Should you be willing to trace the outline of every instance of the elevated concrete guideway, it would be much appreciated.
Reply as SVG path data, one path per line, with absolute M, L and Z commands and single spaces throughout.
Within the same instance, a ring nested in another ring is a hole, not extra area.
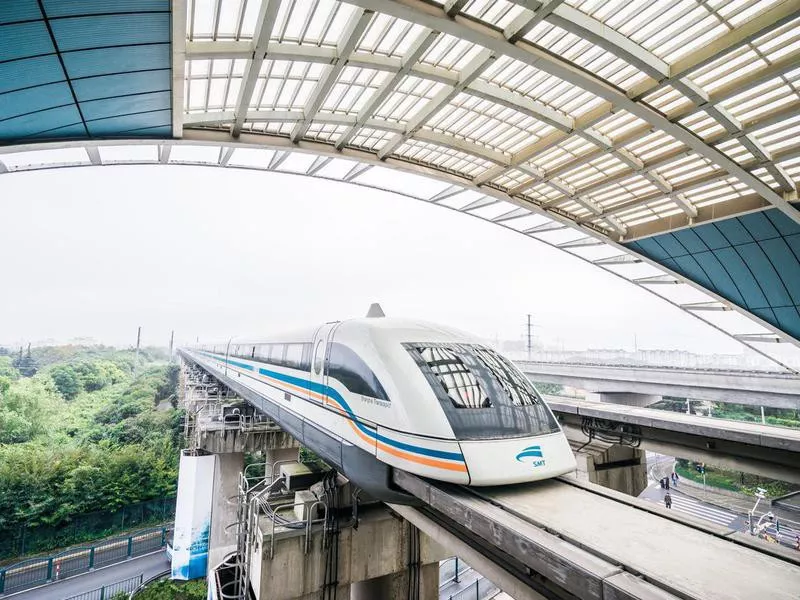
M 800 430 L 750 423 L 710 418 L 645 408 L 615 405 L 554 396 L 547 396 L 547 403 L 558 417 L 571 441 L 582 444 L 588 440 L 587 434 L 621 435 L 634 440 L 644 448 L 668 455 L 699 460 L 723 467 L 750 472 L 769 477 L 800 483 Z
M 681 518 L 660 507 L 594 485 L 579 483 L 566 477 L 524 485 L 489 488 L 468 488 L 427 481 L 403 472 L 395 472 L 395 482 L 424 502 L 423 508 L 392 506 L 395 510 L 419 528 L 463 556 L 517 600 L 551 598 L 672 600 L 681 599 L 749 600 L 753 598 L 796 600 L 800 579 L 800 561 L 793 560 L 789 551 L 768 555 L 747 536 L 724 527 Z
M 571 363 L 517 361 L 518 365 L 531 380 L 561 384 L 592 392 L 606 394 L 609 402 L 614 402 L 614 394 L 621 394 L 620 398 L 624 400 L 624 394 L 651 396 L 654 402 L 664 395 L 786 409 L 800 409 L 800 376 L 784 373 L 757 371 L 713 370 Z

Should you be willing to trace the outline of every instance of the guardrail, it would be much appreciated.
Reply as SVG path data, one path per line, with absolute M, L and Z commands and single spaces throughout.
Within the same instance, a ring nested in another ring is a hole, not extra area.
M 116 599 L 121 594 L 128 595 L 138 588 L 142 583 L 144 575 L 143 574 L 124 580 L 103 586 L 103 587 L 70 597 L 64 600 L 109 600 Z
M 129 593 L 128 600 L 132 600 L 137 594 L 145 589 L 150 585 L 167 577 L 172 573 L 169 569 L 157 574 L 142 582 L 134 589 Z
M 449 596 L 448 600 L 487 600 L 494 597 L 499 594 L 501 590 L 489 580 L 481 577 L 468 587 L 456 593 Z
M 74 547 L 52 556 L 32 558 L 12 565 L 0 570 L 0 596 L 66 578 L 157 550 L 166 546 L 168 527 L 145 529 L 122 537 L 105 540 L 95 545 Z
M 458 582 L 460 576 L 466 573 L 472 569 L 472 567 L 462 560 L 457 557 L 452 557 L 439 562 L 439 584 L 440 588 L 453 581 Z

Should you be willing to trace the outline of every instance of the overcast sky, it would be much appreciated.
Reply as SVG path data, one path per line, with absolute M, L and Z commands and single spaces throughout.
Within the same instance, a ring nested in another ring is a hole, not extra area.
M 534 315 L 536 338 L 547 345 L 578 349 L 590 347 L 633 347 L 635 335 L 640 348 L 680 348 L 698 352 L 740 352 L 739 345 L 650 294 L 546 245 L 473 218 L 389 193 L 284 174 L 179 166 L 113 166 L 0 175 L 0 217 L 5 255 L 0 303 L 0 344 L 88 337 L 111 344 L 134 343 L 137 325 L 143 326 L 143 343 L 165 345 L 173 328 L 179 341 L 227 339 L 230 335 L 259 335 L 298 326 L 363 315 L 372 301 L 379 301 L 389 316 L 419 317 L 469 330 L 489 339 L 521 339 L 527 312 Z

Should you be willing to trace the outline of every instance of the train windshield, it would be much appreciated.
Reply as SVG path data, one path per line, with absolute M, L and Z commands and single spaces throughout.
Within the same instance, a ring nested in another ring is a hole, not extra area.
M 403 344 L 418 365 L 436 394 L 455 433 L 460 439 L 483 439 L 526 436 L 560 431 L 557 421 L 532 384 L 510 361 L 493 350 L 479 345 L 425 342 Z

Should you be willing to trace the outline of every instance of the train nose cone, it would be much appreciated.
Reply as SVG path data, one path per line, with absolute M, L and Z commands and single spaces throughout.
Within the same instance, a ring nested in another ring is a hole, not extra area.
M 540 436 L 499 440 L 463 441 L 459 443 L 470 474 L 470 485 L 481 486 L 512 484 L 549 478 L 571 472 L 577 467 L 575 459 L 563 432 Z

